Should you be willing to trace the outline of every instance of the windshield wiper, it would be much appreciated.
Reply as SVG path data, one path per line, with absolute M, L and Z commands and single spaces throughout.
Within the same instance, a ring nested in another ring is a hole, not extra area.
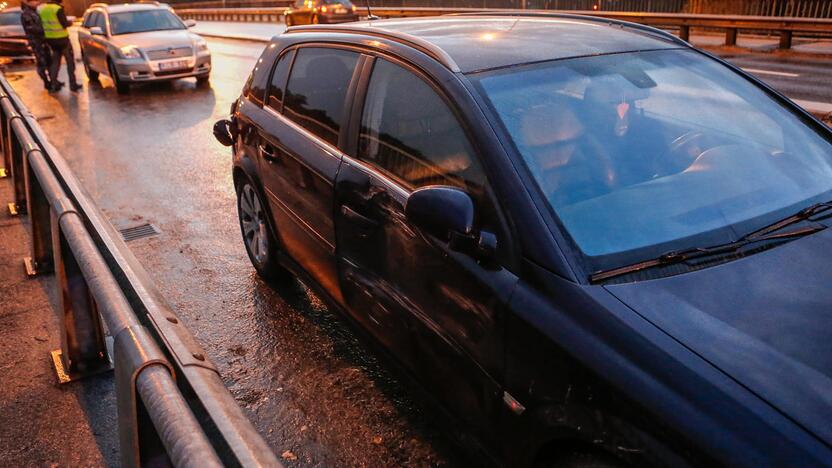
M 688 249 L 667 252 L 653 259 L 608 270 L 599 271 L 590 275 L 590 281 L 594 283 L 615 277 L 655 267 L 681 263 L 698 258 L 731 254 L 749 245 L 760 242 L 782 239 L 796 238 L 817 232 L 825 228 L 824 226 L 814 225 L 783 232 L 776 232 L 791 225 L 832 209 L 832 201 L 813 204 L 781 220 L 749 233 L 734 241 L 709 247 L 696 247 Z

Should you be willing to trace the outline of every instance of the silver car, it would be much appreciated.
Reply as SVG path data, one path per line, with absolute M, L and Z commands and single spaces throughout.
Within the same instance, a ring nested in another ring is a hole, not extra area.
M 167 5 L 154 2 L 146 3 L 111 5 L 100 3 L 94 4 L 86 11 L 78 31 L 78 38 L 85 70 L 90 80 L 97 80 L 100 74 L 108 75 L 113 81 L 118 92 L 122 94 L 129 92 L 129 84 L 192 77 L 196 77 L 198 85 L 207 83 L 211 69 L 211 56 L 205 40 L 187 29 L 197 24 L 192 20 L 182 21 Z
M 5 8 L 0 11 L 0 56 L 15 58 L 28 58 L 32 56 L 21 22 L 21 9 L 17 6 L 12 8 Z

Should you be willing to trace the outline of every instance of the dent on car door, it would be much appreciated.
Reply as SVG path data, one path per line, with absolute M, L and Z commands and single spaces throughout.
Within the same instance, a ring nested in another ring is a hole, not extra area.
M 266 106 L 272 118 L 265 119 L 260 129 L 259 166 L 265 191 L 276 223 L 279 239 L 286 252 L 296 261 L 337 301 L 341 301 L 335 262 L 335 234 L 332 216 L 335 177 L 341 162 L 341 154 L 338 145 L 346 98 L 359 55 L 349 50 L 319 47 L 298 48 L 293 59 L 288 54 L 281 57 L 274 72 Z M 292 61 L 288 79 L 284 79 Z
M 406 365 L 434 395 L 440 398 L 459 417 L 479 428 L 486 428 L 499 400 L 499 382 L 502 371 L 502 313 L 517 278 L 507 270 L 493 265 L 485 266 L 469 255 L 451 250 L 447 241 L 421 231 L 408 221 L 403 211 L 411 189 L 428 185 L 449 185 L 463 189 L 473 197 L 478 209 L 478 229 L 493 229 L 494 207 L 486 193 L 487 181 L 470 141 L 451 108 L 432 85 L 408 68 L 379 58 L 373 63 L 360 120 L 356 155 L 343 161 L 336 183 L 336 228 L 342 289 L 353 316 Z

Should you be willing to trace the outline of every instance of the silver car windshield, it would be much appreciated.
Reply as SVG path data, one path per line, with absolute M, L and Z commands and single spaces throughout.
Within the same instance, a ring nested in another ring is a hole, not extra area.
M 10 13 L 6 13 L 0 14 L 0 26 L 22 26 L 21 19 L 21 12 L 12 12 Z
M 162 30 L 173 30 L 186 29 L 183 23 L 174 14 L 167 10 L 160 9 L 158 10 L 149 10 L 110 14 L 110 22 L 111 34 L 117 35 Z
M 813 202 L 832 198 L 832 149 L 828 134 L 789 110 L 762 89 L 720 63 L 692 50 L 662 50 L 571 59 L 482 73 L 472 77 L 493 108 L 546 199 L 574 243 L 586 256 L 617 261 L 591 262 L 595 268 L 611 267 L 649 258 L 667 251 L 730 241 Z

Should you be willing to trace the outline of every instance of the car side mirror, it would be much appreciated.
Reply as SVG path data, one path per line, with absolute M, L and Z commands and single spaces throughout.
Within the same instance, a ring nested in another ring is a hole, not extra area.
M 197 23 L 195 20 L 192 19 L 188 19 L 184 21 L 184 25 L 188 28 L 196 27 Z
M 473 233 L 474 211 L 474 205 L 470 196 L 461 190 L 447 186 L 427 186 L 413 191 L 408 197 L 405 207 L 405 216 L 410 223 L 432 235 L 445 240 L 452 240 L 456 236 L 469 236 Z
M 101 27 L 97 26 L 94 26 L 90 28 L 90 34 L 93 35 L 97 35 L 102 36 L 105 34 L 104 33 Z
M 216 121 L 213 127 L 213 134 L 217 141 L 223 145 L 229 147 L 234 144 L 235 137 L 235 133 L 233 129 L 233 125 L 231 121 L 227 119 Z

